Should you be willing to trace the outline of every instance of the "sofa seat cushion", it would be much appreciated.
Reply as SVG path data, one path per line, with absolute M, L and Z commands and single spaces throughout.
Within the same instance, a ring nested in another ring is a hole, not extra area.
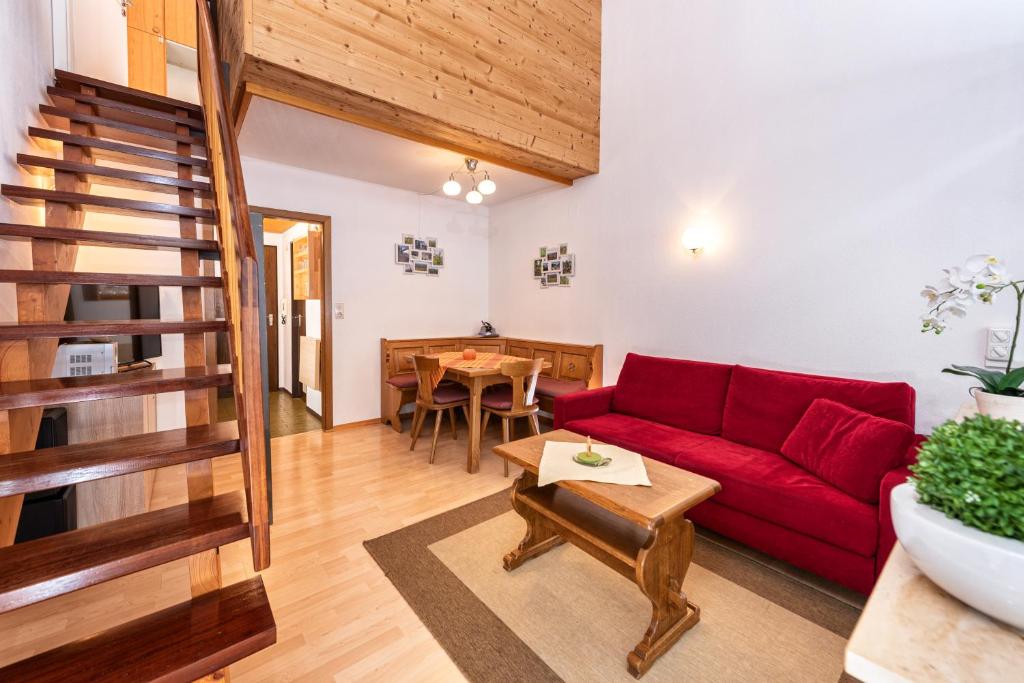
M 387 380 L 388 383 L 400 389 L 413 388 L 417 387 L 417 377 L 415 372 L 411 372 L 407 373 L 402 373 L 394 375 Z
M 717 480 L 723 489 L 712 498 L 715 502 L 867 557 L 875 555 L 878 532 L 878 508 L 860 501 L 818 478 L 777 454 L 731 442 L 720 437 L 708 437 L 705 441 L 677 451 L 674 465 Z
M 914 438 L 914 431 L 905 424 L 859 411 L 827 399 L 815 399 L 781 448 L 782 455 L 799 466 L 865 503 L 878 504 L 879 488 L 884 475 L 901 464 Z
M 566 423 L 564 428 L 576 433 L 631 450 L 653 459 L 672 464 L 676 454 L 680 449 L 692 448 L 709 441 L 711 437 L 678 429 L 639 418 L 612 412 L 596 417 L 573 420 Z
M 587 386 L 583 380 L 561 380 L 541 375 L 537 377 L 536 393 L 539 395 L 553 398 L 568 394 L 586 390 Z
M 914 426 L 914 390 L 906 383 L 887 383 L 800 374 L 736 366 L 732 374 L 728 395 L 725 402 L 721 435 L 731 441 L 777 453 L 815 398 L 826 398 L 864 412 Z
M 630 353 L 626 358 L 618 378 L 612 406 L 615 412 L 699 433 L 719 434 L 722 426 L 722 415 L 733 366 L 639 355 Z

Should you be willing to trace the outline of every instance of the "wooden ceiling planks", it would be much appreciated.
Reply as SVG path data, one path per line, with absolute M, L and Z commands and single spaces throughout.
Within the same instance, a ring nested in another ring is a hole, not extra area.
M 566 183 L 598 171 L 600 116 L 600 0 L 501 0 L 488 4 L 459 0 L 421 0 L 407 3 L 394 0 L 225 0 L 219 4 L 223 56 L 235 77 L 235 103 L 256 94 L 460 152 Z

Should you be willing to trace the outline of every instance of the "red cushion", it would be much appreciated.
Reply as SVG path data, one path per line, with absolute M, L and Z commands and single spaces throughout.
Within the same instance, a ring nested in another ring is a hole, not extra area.
M 629 353 L 618 378 L 613 400 L 613 411 L 699 433 L 718 434 L 722 427 L 722 414 L 733 366 L 692 361 L 645 356 Z
M 436 404 L 444 404 L 453 403 L 469 399 L 469 392 L 467 388 L 460 384 L 453 384 L 443 383 L 433 390 L 433 399 Z
M 720 481 L 723 490 L 714 497 L 715 502 L 867 557 L 875 555 L 878 532 L 877 507 L 863 503 L 818 478 L 777 454 L 734 443 L 719 437 L 705 437 L 706 441 L 678 450 L 674 465 Z
M 585 382 L 581 380 L 560 380 L 540 375 L 537 380 L 536 393 L 540 395 L 551 397 L 555 397 L 586 390 L 587 386 Z
M 879 497 L 879 486 L 884 475 L 902 462 L 914 436 L 913 430 L 905 424 L 859 411 L 827 399 L 815 399 L 780 449 L 783 456 L 820 478 L 864 502 L 877 504 Z
M 777 452 L 815 398 L 828 398 L 861 411 L 907 424 L 912 428 L 914 424 L 914 390 L 906 383 L 886 383 L 791 373 L 736 366 L 733 372 L 725 404 L 722 425 L 722 436 L 736 442 L 770 451 Z
M 408 373 L 403 373 L 392 376 L 386 381 L 390 384 L 398 388 L 414 388 L 418 385 L 417 378 L 415 371 Z
M 498 410 L 509 410 L 512 408 L 513 394 L 511 385 L 506 384 L 495 386 L 487 390 L 481 397 L 481 402 L 483 406 Z M 537 402 L 535 397 L 533 404 Z
M 672 464 L 679 449 L 689 446 L 694 446 L 710 441 L 712 437 L 685 431 L 657 423 L 616 413 L 608 413 L 600 416 L 569 421 L 564 425 L 565 429 L 631 450 L 653 459 Z

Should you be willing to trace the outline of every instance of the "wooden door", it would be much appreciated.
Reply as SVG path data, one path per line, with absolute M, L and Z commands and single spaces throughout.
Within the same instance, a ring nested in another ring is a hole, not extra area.
M 291 383 L 290 392 L 293 397 L 305 399 L 305 393 L 302 385 L 299 381 L 299 362 L 300 338 L 305 335 L 305 299 L 296 299 L 296 277 L 293 270 L 292 286 L 291 314 L 292 318 L 291 333 Z M 293 264 L 295 260 L 295 241 L 291 245 L 292 252 L 291 256 Z M 302 291 L 299 296 L 304 296 L 306 291 Z
M 277 267 L 277 246 L 264 245 L 264 270 L 265 296 L 267 316 L 265 322 L 267 335 L 268 369 L 268 391 L 276 391 L 279 387 L 279 347 L 277 325 L 278 298 Z

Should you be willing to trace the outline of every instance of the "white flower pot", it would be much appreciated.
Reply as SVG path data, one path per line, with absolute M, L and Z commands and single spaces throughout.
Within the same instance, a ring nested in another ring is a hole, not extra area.
M 995 418 L 1002 418 L 1024 422 L 1024 397 L 1004 396 L 979 390 L 974 393 L 979 413 Z
M 924 574 L 947 592 L 980 611 L 1024 632 L 1024 542 L 987 533 L 947 517 L 941 511 L 919 503 L 913 483 L 905 483 L 893 489 L 891 496 L 891 512 L 896 533 L 904 548 Z

